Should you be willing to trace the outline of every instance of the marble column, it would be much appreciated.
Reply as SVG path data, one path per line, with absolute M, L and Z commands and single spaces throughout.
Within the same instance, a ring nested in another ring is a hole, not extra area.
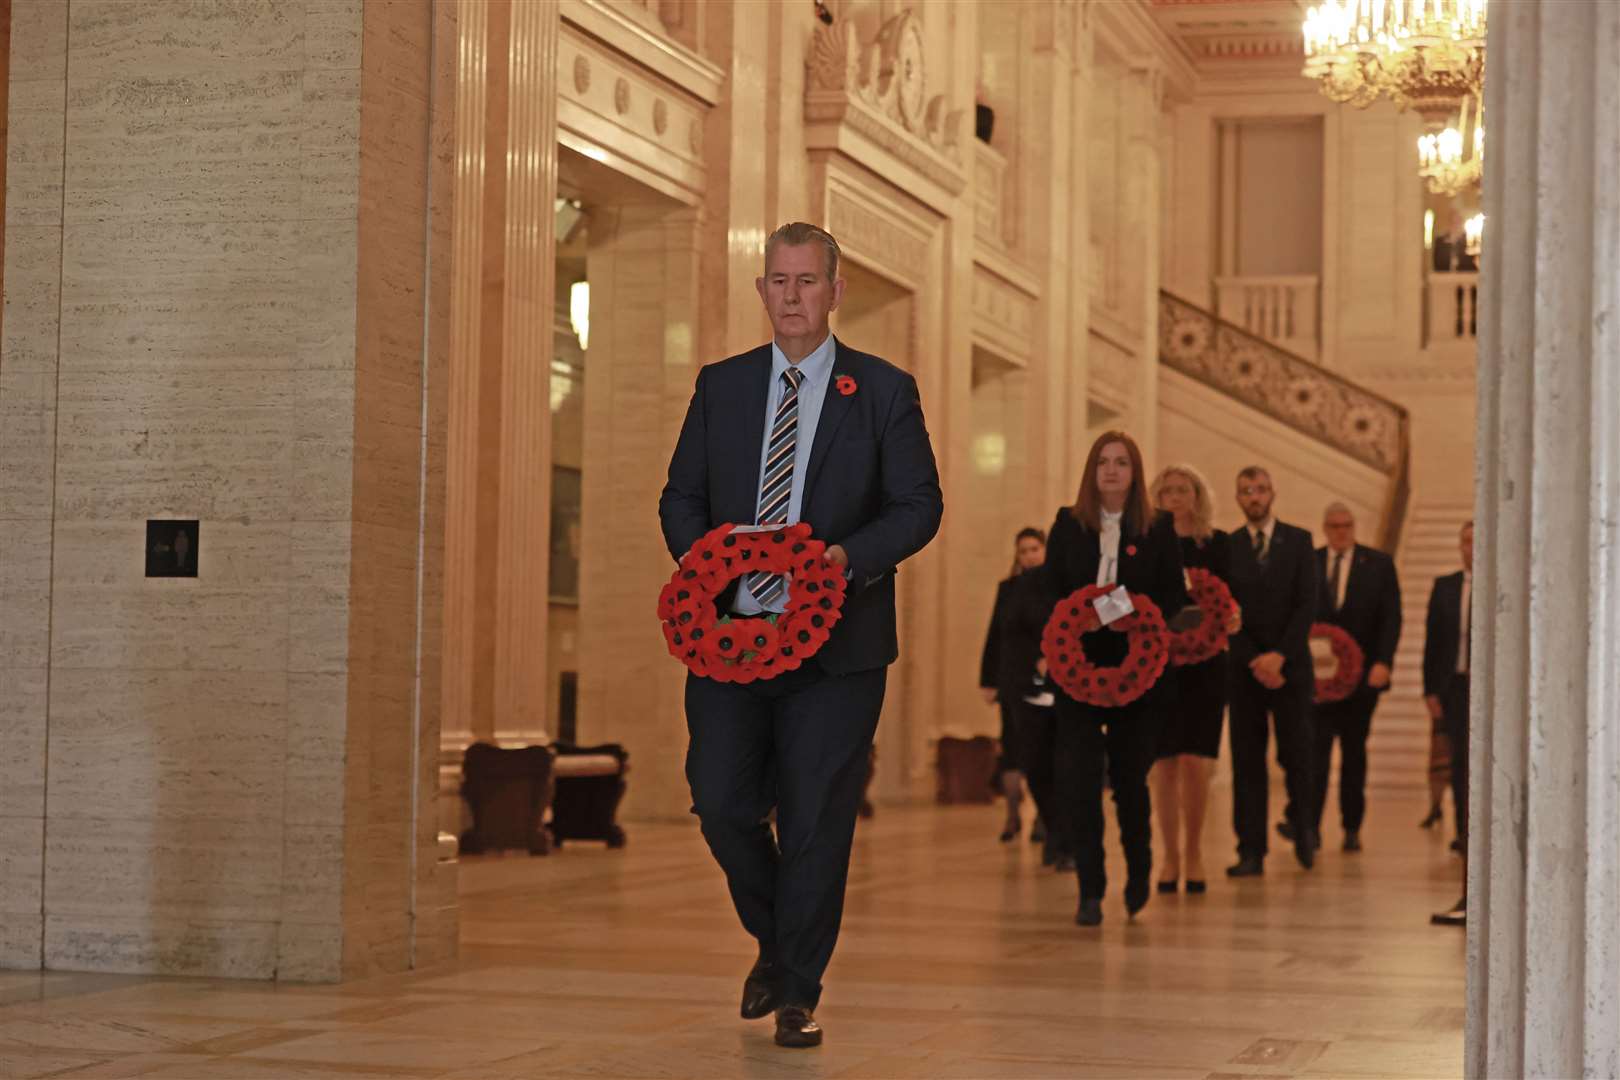
M 1488 225 L 1480 308 L 1477 574 L 1475 582 L 1467 1072 L 1470 1076 L 1615 1076 L 1620 1072 L 1620 633 L 1620 209 L 1613 178 L 1620 170 L 1620 5 L 1521 0 L 1491 6 L 1487 105 L 1494 137 L 1484 185 Z
M 579 626 L 579 732 L 581 742 L 623 742 L 635 753 L 635 775 L 622 815 L 686 820 L 690 801 L 682 768 L 686 739 L 683 705 L 684 669 L 671 659 L 653 621 L 652 602 L 673 568 L 654 514 L 700 363 L 695 354 L 702 216 L 697 210 L 644 204 L 593 208 L 588 225 L 587 277 L 591 284 L 591 333 L 586 369 Z
M 1018 123 L 1016 181 L 1025 215 L 1021 230 L 1030 256 L 1052 297 L 1038 306 L 1030 378 L 1035 390 L 1028 399 L 1030 461 L 1021 503 L 1038 511 L 1033 515 L 1043 528 L 1049 510 L 1072 497 L 1071 463 L 1067 454 L 1065 430 L 1071 416 L 1066 392 L 1071 378 L 1084 376 L 1072 370 L 1085 354 L 1074 339 L 1084 337 L 1089 289 L 1085 286 L 1088 245 L 1076 246 L 1072 236 L 1088 224 L 1086 170 L 1083 166 L 1084 127 L 1082 103 L 1077 102 L 1076 22 L 1080 6 L 1065 2 L 1020 8 L 1023 54 L 1017 59 L 1029 75 L 1021 84 L 1015 117 Z
M 560 11 L 555 3 L 466 0 L 459 39 L 461 103 L 457 135 L 458 196 L 452 380 L 449 413 L 446 615 L 446 752 L 451 759 L 472 739 L 529 744 L 547 739 L 546 654 L 551 473 L 550 412 L 557 151 L 555 73 Z
M 1120 145 L 1120 204 L 1126 216 L 1121 244 L 1126 306 L 1136 309 L 1127 315 L 1133 330 L 1137 331 L 1135 354 L 1136 397 L 1140 411 L 1132 429 L 1147 460 L 1156 460 L 1158 405 L 1158 284 L 1160 280 L 1161 189 L 1163 180 L 1160 152 L 1162 108 L 1165 89 L 1165 73 L 1156 60 L 1132 63 L 1121 78 L 1120 121 L 1125 136 Z

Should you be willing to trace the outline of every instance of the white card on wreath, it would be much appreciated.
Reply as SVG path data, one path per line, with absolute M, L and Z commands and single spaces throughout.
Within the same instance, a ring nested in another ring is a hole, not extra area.
M 1114 590 L 1091 601 L 1104 627 L 1135 612 L 1128 591 L 1122 586 L 1117 586 Z
M 732 534 L 741 534 L 773 532 L 790 527 L 788 524 L 777 524 L 749 525 L 733 526 Z

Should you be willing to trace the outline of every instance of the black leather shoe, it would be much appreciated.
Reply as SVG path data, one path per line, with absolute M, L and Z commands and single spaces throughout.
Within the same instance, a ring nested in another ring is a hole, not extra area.
M 1145 877 L 1128 880 L 1124 893 L 1125 902 L 1128 915 L 1133 918 L 1145 907 L 1151 897 L 1149 878 Z
M 1295 843 L 1296 856 L 1301 866 L 1308 870 L 1314 868 L 1314 861 L 1319 845 L 1319 840 L 1315 829 L 1308 827 L 1302 827 L 1297 832 Z
M 1362 845 L 1359 836 L 1359 830 L 1351 830 L 1346 833 L 1344 840 L 1343 847 L 1344 852 L 1358 852 L 1362 851 Z
M 775 983 L 776 965 L 761 956 L 744 981 L 740 1012 L 743 1019 L 750 1020 L 762 1018 L 772 1013 L 778 1005 Z
M 1096 926 L 1101 924 L 1103 917 L 1100 899 L 1084 899 L 1080 901 L 1079 909 L 1075 920 L 1078 925 L 1085 926 Z
M 1174 894 L 1178 892 L 1178 880 L 1172 880 L 1164 881 L 1162 879 L 1157 886 L 1157 891 L 1163 895 Z M 1191 882 L 1188 883 L 1190 888 Z
M 1009 825 L 1005 826 L 999 837 L 1000 843 L 1007 843 L 1017 838 L 1020 831 L 1020 826 Z
M 1291 842 L 1295 840 L 1296 836 L 1296 831 L 1294 825 L 1289 821 L 1279 821 L 1275 828 L 1279 836 Z
M 1226 870 L 1227 876 L 1233 878 L 1263 875 L 1263 858 L 1258 856 L 1242 856 L 1237 863 Z
M 791 1048 L 805 1048 L 819 1046 L 823 1040 L 823 1031 L 814 1018 L 811 1009 L 801 1006 L 784 1006 L 776 1011 L 776 1022 L 775 1043 L 779 1046 Z
M 1054 868 L 1058 873 L 1067 874 L 1071 874 L 1075 872 L 1077 868 L 1076 862 L 1072 854 L 1059 853 L 1054 863 Z
M 1432 925 L 1457 926 L 1466 926 L 1466 898 L 1463 898 L 1450 910 L 1432 915 L 1430 920 Z

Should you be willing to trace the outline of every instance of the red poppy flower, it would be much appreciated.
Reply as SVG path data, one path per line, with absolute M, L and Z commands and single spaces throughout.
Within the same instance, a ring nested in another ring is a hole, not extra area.
M 1126 552 L 1128 556 L 1135 556 L 1138 552 L 1136 545 L 1127 545 Z
M 839 375 L 835 381 L 835 385 L 839 393 L 844 396 L 850 396 L 854 394 L 858 388 L 855 380 L 850 375 Z

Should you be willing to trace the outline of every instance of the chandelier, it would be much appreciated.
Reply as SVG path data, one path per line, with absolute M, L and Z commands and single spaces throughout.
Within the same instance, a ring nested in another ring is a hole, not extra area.
M 1319 82 L 1322 92 L 1333 101 L 1364 108 L 1386 96 L 1403 112 L 1410 108 L 1419 113 L 1430 132 L 1439 132 L 1470 96 L 1479 96 L 1483 78 L 1486 26 L 1486 0 L 1325 0 L 1308 10 L 1303 28 L 1306 62 L 1303 73 Z
M 1465 191 L 1478 189 L 1481 183 L 1484 136 L 1482 103 L 1475 97 L 1472 113 L 1466 106 L 1458 112 L 1455 123 L 1436 133 L 1432 132 L 1419 137 L 1418 142 L 1420 165 L 1419 174 L 1425 181 L 1429 191 L 1440 196 L 1455 196 Z

